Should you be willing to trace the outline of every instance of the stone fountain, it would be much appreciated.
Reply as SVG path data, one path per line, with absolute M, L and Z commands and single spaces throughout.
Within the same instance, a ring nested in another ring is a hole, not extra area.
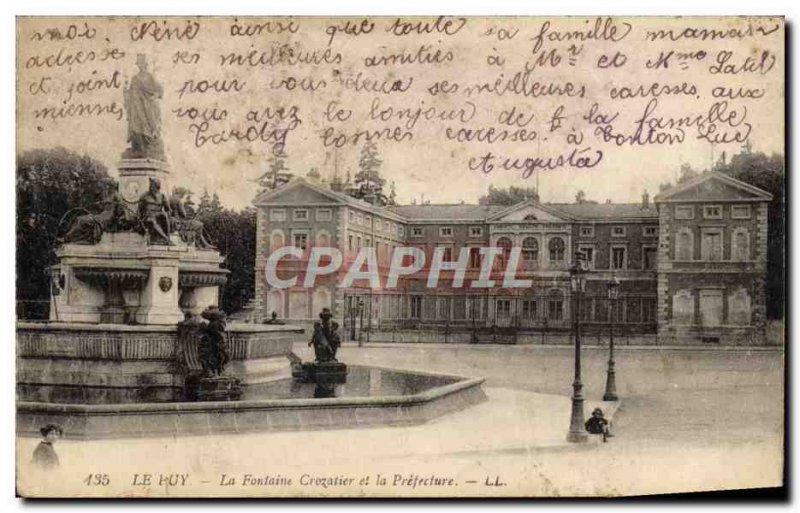
M 280 324 L 228 324 L 225 315 L 217 307 L 220 287 L 226 283 L 228 271 L 220 267 L 224 259 L 204 234 L 203 225 L 182 198 L 166 196 L 171 176 L 160 135 L 159 99 L 163 93 L 141 54 L 136 62 L 140 70 L 125 90 L 129 145 L 118 166 L 119 186 L 106 197 L 102 211 L 75 218 L 56 253 L 49 322 L 17 322 L 17 433 L 28 436 L 37 434 L 42 424 L 59 424 L 68 438 L 94 438 L 204 434 L 266 430 L 337 428 L 351 426 L 416 424 L 486 399 L 480 387 L 482 379 L 356 366 L 348 367 L 336 360 L 337 336 L 329 312 L 323 314 L 314 336 L 315 361 L 304 363 L 291 351 L 304 329 Z

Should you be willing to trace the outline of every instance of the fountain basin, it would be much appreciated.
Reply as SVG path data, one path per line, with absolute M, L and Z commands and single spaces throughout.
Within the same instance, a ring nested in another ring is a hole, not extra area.
M 17 401 L 17 434 L 35 436 L 41 426 L 50 423 L 60 424 L 67 438 L 86 439 L 202 435 L 272 431 L 331 429 L 422 424 L 441 416 L 485 401 L 486 397 L 481 387 L 484 379 L 378 367 L 349 366 L 350 374 L 338 397 L 314 398 L 312 389 L 287 378 L 244 387 L 244 399 L 237 401 L 198 402 L 163 402 L 100 404 L 59 404 L 29 401 Z
M 179 368 L 180 348 L 176 326 L 99 324 L 48 322 L 17 322 L 17 390 L 19 398 L 30 401 L 50 403 L 147 402 L 177 401 L 183 396 L 186 373 Z M 303 337 L 304 330 L 296 326 L 232 323 L 228 326 L 230 361 L 226 371 L 244 384 L 254 384 L 290 376 L 289 356 L 294 342 Z

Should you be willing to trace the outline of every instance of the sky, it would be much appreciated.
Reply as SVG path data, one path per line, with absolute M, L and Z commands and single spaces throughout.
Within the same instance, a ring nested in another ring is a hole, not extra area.
M 647 28 L 740 28 L 780 22 L 748 19 L 613 19 L 618 28 L 633 23 L 631 34 L 619 43 L 583 41 L 577 66 L 567 65 L 569 42 L 545 41 L 544 49 L 557 49 L 565 62 L 553 69 L 537 68 L 532 76 L 545 83 L 571 82 L 587 85 L 587 96 L 580 99 L 527 98 L 510 95 L 428 95 L 426 87 L 442 79 L 465 84 L 492 81 L 502 73 L 507 79 L 533 59 L 536 35 L 548 21 L 552 32 L 563 34 L 593 25 L 593 18 L 516 18 L 472 19 L 455 35 L 392 36 L 385 31 L 394 18 L 374 19 L 376 30 L 359 36 L 337 34 L 329 48 L 328 26 L 344 20 L 297 18 L 299 32 L 234 38 L 229 36 L 233 18 L 199 20 L 203 27 L 194 40 L 131 41 L 131 29 L 147 20 L 115 19 L 21 19 L 18 25 L 17 150 L 61 146 L 96 157 L 113 172 L 126 145 L 125 116 L 75 117 L 46 122 L 35 118 L 36 109 L 86 102 L 106 105 L 123 102 L 120 87 L 102 87 L 69 96 L 68 88 L 82 80 L 109 79 L 118 71 L 117 84 L 135 75 L 135 54 L 144 52 L 165 92 L 161 105 L 163 137 L 172 174 L 172 186 L 187 186 L 198 194 L 216 191 L 225 205 L 239 209 L 250 204 L 258 188 L 253 180 L 266 170 L 271 143 L 227 143 L 194 148 L 188 120 L 176 117 L 175 109 L 218 107 L 230 112 L 220 129 L 246 125 L 245 112 L 283 105 L 297 105 L 302 122 L 287 138 L 288 169 L 301 177 L 314 167 L 325 177 L 357 171 L 361 143 L 336 150 L 323 147 L 321 135 L 327 126 L 345 132 L 403 125 L 407 120 L 394 118 L 384 123 L 369 119 L 370 108 L 376 100 L 381 108 L 403 109 L 434 108 L 437 113 L 454 109 L 476 110 L 470 123 L 418 120 L 410 142 L 378 142 L 383 177 L 396 184 L 398 202 L 473 203 L 491 186 L 539 186 L 542 201 L 570 202 L 581 189 L 591 201 L 639 202 L 644 189 L 655 195 L 661 182 L 674 180 L 682 163 L 700 169 L 707 168 L 713 158 L 739 151 L 741 143 L 710 145 L 689 135 L 681 145 L 616 145 L 601 143 L 582 117 L 596 101 L 602 112 L 620 112 L 613 128 L 621 133 L 631 133 L 649 98 L 611 102 L 608 95 L 612 87 L 658 84 L 695 84 L 702 99 L 684 95 L 658 97 L 658 116 L 694 116 L 709 111 L 713 87 L 765 88 L 762 99 L 731 101 L 730 111 L 746 112 L 753 151 L 783 153 L 784 127 L 783 30 L 763 38 L 716 41 L 683 40 L 657 44 L 643 42 Z M 519 171 L 495 170 L 488 174 L 469 169 L 469 161 L 489 152 L 519 158 L 569 153 L 570 149 L 564 135 L 573 128 L 584 137 L 579 147 L 604 151 L 600 164 L 590 169 L 560 169 L 536 173 L 525 179 Z M 267 50 L 280 43 L 307 50 L 342 52 L 344 62 L 336 65 L 283 67 L 265 66 L 235 70 L 219 65 L 219 56 L 230 51 Z M 538 140 L 529 142 L 459 143 L 445 139 L 446 129 L 499 127 L 498 113 L 512 109 L 535 116 L 527 128 L 538 131 Z M 364 67 L 364 57 L 407 51 L 412 55 L 423 45 L 431 51 L 453 52 L 452 61 L 436 66 L 422 64 Z M 31 58 L 113 47 L 127 54 L 119 60 L 49 67 L 30 66 Z M 408 94 L 379 94 L 341 90 L 336 77 L 355 78 L 360 71 L 365 78 L 414 80 Z M 84 21 L 98 31 L 94 38 L 48 43 L 31 40 L 34 32 L 75 23 L 81 29 Z M 662 51 L 695 52 L 701 50 L 707 52 L 707 60 L 682 67 L 674 62 L 669 70 L 647 70 L 646 63 Z M 313 92 L 277 91 L 269 85 L 288 77 L 325 80 L 329 87 Z M 235 80 L 245 83 L 241 92 L 187 93 L 187 82 Z M 737 70 L 748 56 L 756 59 L 766 50 L 777 62 L 768 73 Z M 623 52 L 629 61 L 619 70 L 598 70 L 594 64 L 601 53 Z M 323 113 L 331 102 L 354 111 L 348 123 L 327 122 Z M 724 51 L 732 52 L 730 73 L 709 73 L 709 66 Z M 513 41 L 485 35 L 488 28 L 519 28 Z M 550 134 L 548 120 L 560 104 L 565 107 L 561 130 Z M 201 54 L 197 67 L 174 61 L 176 51 Z M 156 18 L 172 27 L 190 26 L 197 18 Z M 43 77 L 48 82 L 50 94 L 30 94 Z M 490 54 L 506 59 L 503 67 L 486 64 Z

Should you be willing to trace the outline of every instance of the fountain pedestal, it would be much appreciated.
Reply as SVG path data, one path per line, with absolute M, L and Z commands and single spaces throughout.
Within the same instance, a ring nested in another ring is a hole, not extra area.
M 237 400 L 241 397 L 242 393 L 240 380 L 232 376 L 223 375 L 221 376 L 195 376 L 187 377 L 185 387 L 188 401 L 228 401 Z
M 56 252 L 59 262 L 54 268 L 56 294 L 52 295 L 51 321 L 89 323 L 115 323 L 150 325 L 175 325 L 185 317 L 179 303 L 179 297 L 197 313 L 211 304 L 217 304 L 218 287 L 226 282 L 228 271 L 219 267 L 223 259 L 216 250 L 202 249 L 176 241 L 174 245 L 148 245 L 145 236 L 134 232 L 121 233 L 104 233 L 97 245 L 65 244 Z
M 333 361 L 327 362 L 305 362 L 301 364 L 299 377 L 301 381 L 325 385 L 342 384 L 346 384 L 347 372 L 347 367 L 344 363 Z

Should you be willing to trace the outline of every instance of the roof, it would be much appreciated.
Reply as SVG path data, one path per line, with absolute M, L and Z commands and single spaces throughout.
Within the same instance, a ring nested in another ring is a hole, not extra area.
M 509 207 L 504 205 L 437 204 L 429 205 L 407 205 L 387 207 L 392 211 L 410 220 L 485 220 L 494 215 L 509 209 Z M 647 209 L 642 208 L 641 203 L 603 204 L 586 203 L 578 204 L 573 203 L 565 204 L 546 203 L 540 205 L 579 219 L 625 219 L 658 218 L 658 211 L 653 204 Z
M 768 201 L 772 199 L 772 194 L 759 188 L 720 172 L 713 171 L 704 173 L 683 183 L 680 183 L 656 195 L 655 201 L 660 202 L 668 202 L 674 197 L 701 185 L 707 182 L 715 181 L 723 183 L 751 195 L 750 199 Z
M 555 204 L 549 203 L 548 205 L 556 209 L 581 219 L 607 219 L 658 218 L 658 211 L 652 202 L 649 208 L 643 208 L 641 203 L 581 203 Z
M 483 220 L 493 214 L 508 208 L 507 206 L 499 205 L 450 204 L 427 204 L 425 205 L 400 205 L 387 207 L 389 210 L 410 220 L 473 220 L 471 221 Z

